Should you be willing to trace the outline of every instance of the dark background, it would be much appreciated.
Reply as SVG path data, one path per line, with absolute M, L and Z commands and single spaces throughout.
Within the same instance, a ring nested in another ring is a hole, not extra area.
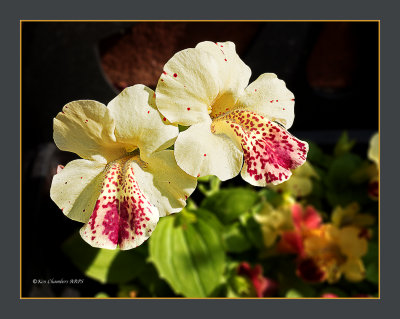
M 51 179 L 58 164 L 65 164 L 77 156 L 58 151 L 52 141 L 52 120 L 66 103 L 78 99 L 94 99 L 106 104 L 125 86 L 141 83 L 154 89 L 163 65 L 176 51 L 194 46 L 201 41 L 234 41 L 241 59 L 252 69 L 252 81 L 264 72 L 273 72 L 283 79 L 296 98 L 295 121 L 290 131 L 299 138 L 311 140 L 326 149 L 330 149 L 343 130 L 347 130 L 350 136 L 358 140 L 357 150 L 365 157 L 369 137 L 378 130 L 378 22 L 101 22 L 22 22 L 22 296 L 93 296 L 99 289 L 100 284 L 85 278 L 85 285 L 73 285 L 67 288 L 62 285 L 32 285 L 33 279 L 78 279 L 84 277 L 69 261 L 60 250 L 60 244 L 82 225 L 66 218 L 49 198 Z M 233 183 L 242 183 L 239 177 Z

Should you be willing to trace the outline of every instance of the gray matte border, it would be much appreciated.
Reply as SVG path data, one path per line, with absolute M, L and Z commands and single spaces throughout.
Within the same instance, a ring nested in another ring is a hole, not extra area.
M 332 318 L 356 316 L 366 318 L 372 318 L 398 312 L 395 301 L 398 294 L 397 283 L 399 264 L 397 255 L 398 248 L 396 235 L 399 223 L 399 215 L 396 209 L 396 171 L 389 172 L 389 168 L 396 168 L 399 155 L 392 153 L 396 145 L 396 121 L 399 117 L 398 96 L 398 78 L 393 71 L 398 69 L 397 57 L 399 56 L 397 7 L 374 1 L 350 2 L 346 0 L 338 0 L 327 3 L 320 1 L 282 1 L 271 3 L 250 0 L 217 2 L 208 0 L 199 2 L 183 1 L 146 1 L 139 3 L 131 1 L 111 1 L 97 0 L 89 4 L 83 1 L 69 0 L 61 3 L 48 0 L 44 1 L 13 1 L 3 13 L 0 30 L 3 41 L 2 60 L 2 91 L 3 119 L 1 127 L 4 144 L 2 155 L 7 157 L 2 166 L 5 179 L 1 185 L 3 197 L 2 216 L 7 218 L 2 224 L 1 237 L 6 254 L 3 254 L 1 295 L 2 313 L 11 313 L 18 317 L 35 315 L 64 318 L 83 314 L 108 316 L 150 316 L 199 318 L 209 314 L 227 317 L 279 316 L 284 318 L 301 316 Z M 381 149 L 385 151 L 381 153 L 381 221 L 381 300 L 159 300 L 19 300 L 19 211 L 19 179 L 15 178 L 19 170 L 19 109 L 18 104 L 19 86 L 19 19 L 187 19 L 263 19 L 312 19 L 316 20 L 331 19 L 381 19 Z

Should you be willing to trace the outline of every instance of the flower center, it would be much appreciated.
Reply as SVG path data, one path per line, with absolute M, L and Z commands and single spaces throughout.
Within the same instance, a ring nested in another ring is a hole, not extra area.
M 213 101 L 209 107 L 208 105 L 208 114 L 210 115 L 211 119 L 214 119 L 228 112 L 232 109 L 235 104 L 237 99 L 234 96 L 231 92 L 227 91 L 228 92 L 219 93 L 218 95 Z

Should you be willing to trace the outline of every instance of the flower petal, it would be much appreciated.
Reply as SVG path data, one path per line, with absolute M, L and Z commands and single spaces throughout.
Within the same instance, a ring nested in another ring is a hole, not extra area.
M 79 159 L 70 162 L 58 173 L 53 178 L 50 191 L 50 197 L 57 205 L 61 209 L 65 215 L 73 220 L 79 221 L 85 223 L 89 220 L 91 213 L 95 206 L 96 201 L 101 189 L 101 185 L 103 177 L 102 171 L 104 170 L 105 164 L 94 161 Z
M 233 108 L 237 100 L 244 92 L 244 90 L 248 84 L 251 74 L 251 70 L 239 57 L 236 52 L 235 44 L 231 42 L 218 42 L 216 43 L 208 41 L 199 43 L 196 47 L 196 49 L 200 49 L 209 53 L 214 57 L 218 64 L 222 87 L 221 87 L 219 95 L 212 105 L 212 111 L 210 115 L 212 117 L 217 117 Z
M 306 160 L 308 149 L 308 144 L 297 139 L 280 126 L 274 123 L 267 118 L 253 112 L 237 110 L 228 114 L 213 121 L 211 130 L 219 135 L 223 133 L 231 138 L 235 142 L 237 146 L 242 148 L 244 153 L 244 163 L 241 174 L 244 180 L 255 186 L 266 186 L 268 183 L 277 184 L 287 180 L 291 174 L 290 170 L 302 165 Z
M 309 229 L 314 229 L 318 228 L 321 224 L 322 222 L 322 218 L 314 207 L 309 205 L 309 206 L 306 207 L 304 212 L 303 215 L 303 222 L 306 228 Z
M 220 82 L 218 75 L 218 64 L 210 54 L 201 50 L 190 48 L 177 53 L 165 64 L 163 72 L 158 82 L 156 90 L 156 103 L 159 110 L 171 123 L 176 123 L 187 126 L 209 119 L 208 108 L 219 94 Z
M 100 162 L 106 163 L 120 157 L 125 153 L 125 149 L 117 144 L 114 133 L 115 123 L 106 106 L 98 102 L 90 100 L 81 100 L 69 103 L 63 107 L 63 111 L 58 114 L 54 120 L 54 132 L 53 134 L 54 140 L 59 149 L 76 153 L 82 158 L 96 160 Z
M 153 154 L 150 158 L 145 159 L 147 164 L 144 168 L 137 167 L 138 183 L 143 192 L 148 196 L 149 201 L 157 206 L 161 217 L 174 213 L 180 212 L 186 205 L 186 199 L 192 194 L 196 187 L 197 183 L 197 179 L 194 177 L 187 174 L 177 166 L 173 150 L 165 150 Z
M 125 250 L 137 247 L 149 238 L 159 219 L 158 209 L 149 202 L 147 195 L 143 193 L 138 183 L 139 177 L 136 168 L 141 162 L 138 156 L 130 156 L 115 161 L 107 165 L 101 190 L 92 214 L 87 224 L 81 228 L 80 233 L 83 239 L 91 245 L 95 247 L 111 249 L 115 249 L 118 245 L 121 250 Z
M 166 64 L 157 86 L 156 91 L 157 106 L 162 114 L 166 116 L 170 122 L 188 126 L 209 119 L 209 114 L 213 117 L 232 108 L 248 83 L 251 73 L 250 68 L 243 63 L 235 52 L 235 45 L 230 42 L 221 43 L 201 42 L 194 48 L 186 49 L 175 54 Z
M 346 256 L 351 257 L 359 258 L 363 256 L 367 253 L 368 245 L 367 240 L 361 236 L 362 230 L 358 228 L 351 226 L 347 226 L 340 229 L 339 243 L 341 250 Z
M 359 258 L 349 258 L 342 266 L 342 270 L 347 280 L 350 281 L 355 282 L 363 280 L 365 276 L 365 269 L 362 260 Z
M 138 147 L 142 153 L 150 154 L 158 149 L 163 149 L 167 148 L 173 144 L 179 132 L 178 127 L 171 125 L 166 125 L 166 122 L 158 111 L 155 105 L 155 99 L 154 92 L 150 89 L 143 85 L 135 85 L 124 90 L 108 104 L 108 108 L 115 121 L 115 134 L 118 142 L 126 144 L 128 153 Z
M 180 133 L 175 143 L 175 157 L 178 165 L 189 175 L 197 177 L 208 175 L 216 175 L 220 180 L 224 181 L 237 175 L 240 171 L 243 161 L 243 155 L 240 149 L 227 137 L 223 135 L 218 135 L 212 134 L 210 129 L 211 121 L 210 120 L 191 126 L 185 131 Z
M 278 250 L 283 253 L 296 254 L 300 256 L 304 256 L 304 246 L 301 234 L 295 231 L 287 231 L 282 233 L 280 241 L 278 243 Z
M 377 131 L 371 138 L 369 143 L 368 154 L 368 158 L 373 161 L 375 162 L 379 169 L 379 134 Z
M 294 94 L 287 89 L 284 81 L 278 79 L 276 75 L 272 73 L 266 73 L 261 75 L 245 89 L 244 93 L 237 102 L 235 108 L 244 109 L 255 112 L 268 118 L 272 121 L 276 121 L 283 125 L 287 130 L 292 126 L 294 119 Z

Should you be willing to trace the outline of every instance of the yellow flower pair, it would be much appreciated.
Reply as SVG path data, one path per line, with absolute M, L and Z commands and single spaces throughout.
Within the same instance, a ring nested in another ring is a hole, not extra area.
M 151 235 L 160 217 L 179 212 L 186 204 L 186 199 L 195 189 L 197 182 L 196 177 L 215 174 L 222 180 L 230 179 L 240 172 L 244 180 L 253 185 L 262 186 L 281 183 L 289 178 L 293 169 L 304 164 L 309 146 L 286 131 L 292 125 L 294 117 L 294 96 L 274 74 L 264 74 L 248 86 L 251 71 L 235 53 L 235 45 L 230 42 L 219 43 L 201 42 L 193 49 L 184 50 L 176 54 L 168 61 L 160 78 L 155 92 L 141 84 L 127 88 L 106 106 L 95 101 L 77 101 L 67 104 L 54 120 L 54 141 L 61 150 L 74 152 L 83 158 L 71 162 L 54 177 L 50 193 L 52 199 L 69 218 L 85 223 L 80 232 L 82 238 L 94 247 L 129 249 L 136 247 L 142 243 Z M 191 126 L 179 135 L 178 125 Z M 174 151 L 166 150 L 174 144 Z

